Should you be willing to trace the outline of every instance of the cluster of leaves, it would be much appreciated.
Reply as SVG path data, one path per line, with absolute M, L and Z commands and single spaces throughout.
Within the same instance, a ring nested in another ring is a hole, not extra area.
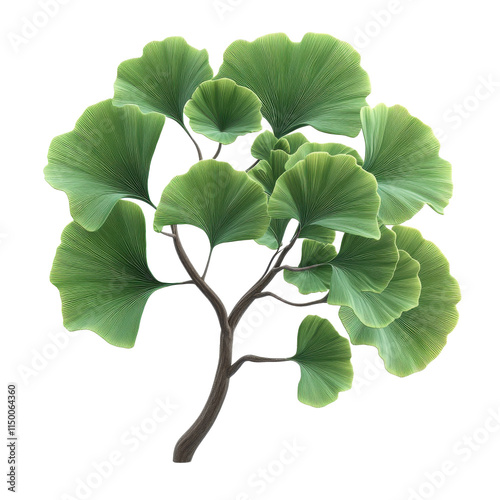
M 212 249 L 221 243 L 251 239 L 280 253 L 286 231 L 293 218 L 298 223 L 293 242 L 302 238 L 302 257 L 297 267 L 284 266 L 284 279 L 304 294 L 326 292 L 323 302 L 340 307 L 340 318 L 353 343 L 376 346 L 389 372 L 402 377 L 421 370 L 440 353 L 457 321 L 456 305 L 461 297 L 457 283 L 449 274 L 449 265 L 439 249 L 416 230 L 402 225 L 427 204 L 441 214 L 452 194 L 451 166 L 439 156 L 439 144 L 430 129 L 401 106 L 367 106 L 370 84 L 357 52 L 349 45 L 327 35 L 308 34 L 297 44 L 281 33 L 251 41 L 236 41 L 227 48 L 219 73 L 214 78 L 206 50 L 197 50 L 178 37 L 146 45 L 142 56 L 119 65 L 114 98 L 89 107 L 71 132 L 53 139 L 44 176 L 53 187 L 66 192 L 74 221 L 65 228 L 50 279 L 60 289 L 65 327 L 71 330 L 90 329 L 115 346 L 133 347 L 146 301 L 155 290 L 180 284 L 158 282 L 149 270 L 146 258 L 146 226 L 141 207 L 125 198 L 144 201 L 155 209 L 154 230 L 164 232 L 165 226 L 189 224 L 203 229 Z M 250 152 L 257 162 L 245 172 L 214 159 L 202 160 L 167 184 L 157 208 L 149 197 L 148 180 L 151 160 L 166 117 L 176 121 L 194 140 L 184 121 L 187 115 L 191 129 L 222 145 L 233 143 L 239 136 L 259 131 L 263 117 L 272 129 L 257 136 Z M 299 328 L 297 354 L 291 358 L 301 366 L 299 400 L 313 406 L 325 406 L 352 385 L 350 343 L 325 319 L 309 315 Z M 353 149 L 339 143 L 312 143 L 296 130 L 307 125 L 325 133 L 355 137 L 362 131 L 366 146 L 364 158 Z M 339 245 L 334 246 L 336 231 L 344 233 Z

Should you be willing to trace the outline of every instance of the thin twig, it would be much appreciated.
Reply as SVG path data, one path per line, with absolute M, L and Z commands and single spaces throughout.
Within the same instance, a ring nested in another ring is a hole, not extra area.
M 176 235 L 172 233 L 169 233 L 164 231 L 160 231 L 160 233 L 164 235 L 175 239 L 176 237 Z
M 245 170 L 245 172 L 249 172 L 251 170 L 258 164 L 260 160 L 258 158 L 250 167 Z
M 219 155 L 221 151 L 222 147 L 222 143 L 219 143 L 217 150 L 214 156 L 213 155 L 213 159 L 217 159 L 217 158 Z
M 327 303 L 328 294 L 320 299 L 314 301 L 303 303 L 295 303 L 287 300 L 271 292 L 263 292 L 256 295 L 256 298 L 272 297 L 288 305 L 299 307 L 305 307 L 323 303 Z
M 249 361 L 250 362 L 260 363 L 267 362 L 281 362 L 288 361 L 288 358 L 269 358 L 252 355 L 245 355 L 236 361 L 230 368 L 228 374 L 229 377 L 233 376 L 245 362 Z
M 281 247 L 278 247 L 278 248 L 274 254 L 273 255 L 266 269 L 261 278 L 261 279 L 268 273 L 271 268 L 272 264 L 273 264 L 274 260 L 281 251 L 282 250 Z
M 204 271 L 201 277 L 203 281 L 204 280 L 205 280 L 208 270 L 211 260 L 213 249 L 214 248 L 211 248 Z
M 195 146 L 198 154 L 199 160 L 199 161 L 203 160 L 203 157 L 202 152 L 198 144 L 189 131 L 184 125 L 183 127 L 184 129 L 187 134 L 188 135 Z
M 295 267 L 286 265 L 282 266 L 279 267 L 278 270 L 286 270 L 294 272 L 298 272 L 311 270 L 314 269 L 325 266 L 329 264 L 328 262 L 324 263 L 321 263 L 303 267 Z

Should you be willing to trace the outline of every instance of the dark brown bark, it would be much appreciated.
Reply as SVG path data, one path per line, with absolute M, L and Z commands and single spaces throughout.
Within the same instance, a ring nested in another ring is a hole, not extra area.
M 288 252 L 298 238 L 298 230 L 291 242 L 284 248 L 272 268 L 267 270 L 263 277 L 248 291 L 237 304 L 229 316 L 224 305 L 218 296 L 204 280 L 205 272 L 202 276 L 197 272 L 186 253 L 180 240 L 177 227 L 173 225 L 171 234 L 177 254 L 192 281 L 208 299 L 214 308 L 218 318 L 221 329 L 219 359 L 215 377 L 208 399 L 200 415 L 189 429 L 184 433 L 175 446 L 173 460 L 181 463 L 190 462 L 198 447 L 212 427 L 222 407 L 228 391 L 230 378 L 241 366 L 245 361 L 262 362 L 284 361 L 286 359 L 276 358 L 263 358 L 256 356 L 245 356 L 232 365 L 232 351 L 234 330 L 242 316 L 255 299 L 259 297 L 264 289 L 282 269 L 280 266 Z

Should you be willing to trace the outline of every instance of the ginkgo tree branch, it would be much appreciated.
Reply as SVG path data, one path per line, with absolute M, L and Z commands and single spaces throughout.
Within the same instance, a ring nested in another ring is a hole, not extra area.
M 320 299 L 313 301 L 302 303 L 297 303 L 289 301 L 271 292 L 263 292 L 256 295 L 256 298 L 271 297 L 276 299 L 288 305 L 299 307 L 303 307 L 310 306 L 323 303 L 327 303 L 328 294 Z
M 245 362 L 263 363 L 266 362 L 281 362 L 288 361 L 288 358 L 272 358 L 262 357 L 254 355 L 245 355 L 240 358 L 234 363 L 232 365 L 228 374 L 231 378 L 241 367 Z

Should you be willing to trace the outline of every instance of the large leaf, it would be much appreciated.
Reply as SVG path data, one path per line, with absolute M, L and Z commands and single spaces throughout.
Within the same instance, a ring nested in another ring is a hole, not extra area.
M 244 172 L 234 170 L 229 164 L 213 160 L 206 160 L 196 163 L 186 174 L 175 177 L 166 187 L 155 215 L 155 229 L 159 231 L 166 225 L 189 224 L 200 228 L 207 234 L 212 248 L 221 243 L 234 241 L 256 239 L 263 236 L 269 224 L 269 218 L 267 214 L 267 197 L 262 187 Z
M 359 66 L 360 56 L 351 46 L 328 35 L 308 33 L 299 43 L 293 43 L 285 34 L 273 34 L 264 36 L 250 43 L 242 40 L 236 41 L 229 46 L 224 55 L 224 61 L 216 78 L 230 78 L 240 85 L 250 88 L 262 101 L 262 113 L 272 127 L 276 137 L 280 138 L 301 127 L 309 125 L 323 132 L 346 135 L 353 137 L 360 132 L 360 109 L 366 105 L 366 97 L 370 92 L 370 85 L 367 73 Z
M 354 312 L 361 322 L 368 327 L 381 328 L 385 327 L 401 316 L 403 312 L 412 309 L 418 305 L 421 289 L 421 284 L 418 275 L 420 268 L 419 263 L 410 257 L 408 253 L 402 250 L 399 250 L 400 257 L 392 279 L 386 288 L 381 292 L 371 292 L 355 291 L 357 298 L 352 302 L 356 305 Z
M 207 81 L 201 84 L 194 93 L 191 99 L 186 105 L 184 111 L 190 122 L 190 126 L 194 131 L 222 144 L 229 144 L 234 142 L 239 136 L 258 131 L 262 128 L 261 124 L 262 116 L 260 111 L 261 103 L 255 94 L 250 90 L 237 84 L 229 79 Z
M 286 270 L 284 272 L 284 278 L 286 282 L 296 285 L 301 294 L 307 294 L 328 291 L 330 287 L 332 272 L 331 263 L 337 255 L 334 245 L 326 244 L 306 239 L 302 245 L 302 253 L 301 260 L 298 267 L 301 268 L 326 263 L 322 266 L 301 272 Z
M 332 156 L 325 152 L 310 154 L 293 168 L 287 171 L 277 180 L 275 188 L 269 202 L 269 215 L 274 218 L 281 219 L 293 218 L 299 221 L 302 230 L 313 224 L 370 238 L 380 238 L 380 232 L 377 217 L 380 201 L 377 191 L 376 179 L 356 164 L 355 158 L 349 155 Z
M 115 85 L 114 105 L 121 106 L 128 104 L 137 104 L 144 113 L 159 112 L 176 121 L 184 128 L 183 115 L 184 106 L 191 97 L 196 88 L 203 82 L 212 78 L 213 72 L 209 64 L 207 51 L 194 49 L 182 37 L 171 37 L 161 41 L 155 41 L 148 44 L 144 47 L 143 55 L 139 58 L 127 60 L 120 64 Z
M 148 193 L 148 179 L 151 160 L 164 124 L 165 117 L 156 113 L 145 115 L 135 106 L 129 106 L 118 108 L 112 105 L 110 99 L 88 108 L 77 122 L 74 131 L 57 137 L 52 141 L 48 155 L 48 164 L 45 170 L 45 178 L 52 187 L 66 192 L 69 200 L 71 214 L 74 220 L 88 230 L 93 231 L 100 228 L 119 199 L 126 198 L 139 199 L 153 206 Z
M 355 158 L 358 165 L 362 165 L 363 162 L 360 156 L 354 149 L 344 145 L 335 143 L 319 144 L 321 143 L 305 143 L 293 154 L 289 158 L 286 165 L 287 170 L 295 166 L 299 162 L 303 160 L 308 155 L 315 152 L 326 152 L 332 156 L 340 154 L 350 155 Z
M 440 144 L 429 127 L 411 115 L 403 106 L 388 107 L 382 104 L 373 109 L 367 108 L 362 109 L 361 116 L 366 146 L 366 156 L 363 167 L 377 178 L 379 194 L 381 198 L 380 217 L 385 224 L 399 224 L 411 218 L 427 203 L 438 213 L 442 213 L 452 195 L 451 164 L 439 157 Z
M 101 228 L 94 232 L 89 232 L 75 222 L 70 223 L 63 231 L 60 245 L 57 251 L 51 273 L 51 281 L 60 291 L 64 324 L 69 331 L 82 330 L 92 330 L 111 344 L 121 347 L 133 347 L 137 334 L 141 317 L 148 298 L 154 291 L 172 285 L 157 281 L 149 270 L 146 258 L 145 220 L 141 208 L 132 202 L 119 201 Z
M 384 328 L 370 328 L 362 324 L 349 308 L 341 308 L 340 317 L 354 344 L 365 344 L 377 347 L 388 371 L 402 377 L 424 369 L 441 351 L 446 344 L 447 336 L 456 326 L 458 319 L 456 305 L 460 299 L 459 285 L 449 272 L 449 265 L 446 259 L 436 246 L 423 238 L 419 231 L 407 227 L 397 226 L 393 228 L 397 235 L 397 245 L 420 263 L 419 276 L 422 288 L 418 307 L 405 312 L 397 319 Z
M 351 389 L 353 377 L 353 370 L 350 359 L 351 353 L 349 342 L 338 333 L 328 320 L 312 315 L 305 318 L 299 328 L 296 354 L 290 359 L 298 363 L 301 371 L 301 377 L 298 388 L 298 399 L 303 403 L 315 407 L 322 407 L 335 401 L 338 397 L 339 392 Z

